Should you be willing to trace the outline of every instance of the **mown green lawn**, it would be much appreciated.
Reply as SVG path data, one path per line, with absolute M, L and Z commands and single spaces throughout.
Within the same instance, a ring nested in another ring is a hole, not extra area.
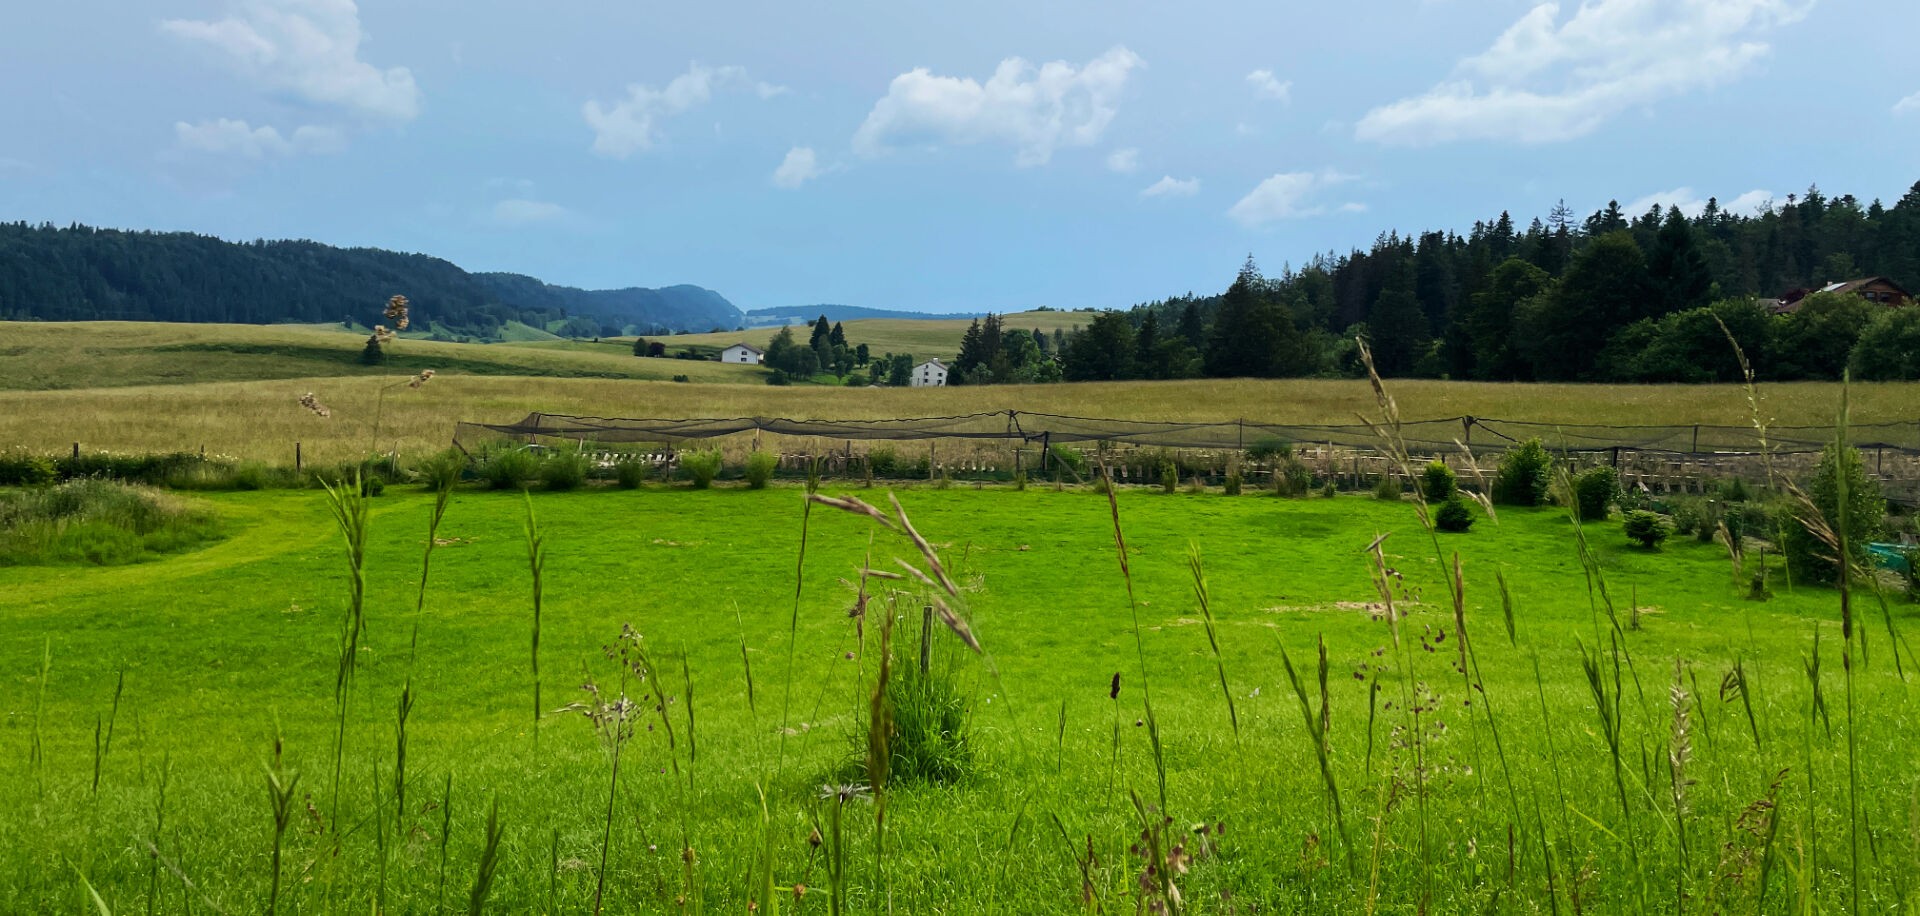
M 1138 645 L 1105 498 L 1089 492 L 959 487 L 902 491 L 908 512 L 955 572 L 987 659 L 970 658 L 943 632 L 936 657 L 973 695 L 974 776 L 954 786 L 897 785 L 885 793 L 885 850 L 876 858 L 872 801 L 848 805 L 845 856 L 849 912 L 1035 913 L 1080 911 L 1084 892 L 1105 912 L 1134 911 L 1142 869 L 1135 803 L 1161 805 L 1142 688 L 1149 688 L 1165 764 L 1168 829 L 1195 853 L 1194 823 L 1225 824 L 1177 882 L 1187 912 L 1640 912 L 1702 909 L 1783 913 L 1808 894 L 1827 910 L 1849 905 L 1856 872 L 1863 911 L 1914 904 L 1915 690 L 1896 672 L 1886 616 L 1871 595 L 1855 600 L 1868 655 L 1854 661 L 1857 774 L 1848 781 L 1849 730 L 1837 593 L 1774 581 L 1772 601 L 1746 601 L 1722 546 L 1681 540 L 1654 554 L 1629 547 L 1615 522 L 1586 526 L 1624 633 L 1596 608 L 1563 513 L 1513 509 L 1439 545 L 1460 555 L 1479 687 L 1457 669 L 1461 641 L 1435 551 L 1407 503 L 1121 491 L 1118 502 L 1138 604 Z M 460 491 L 443 524 L 415 652 L 408 650 L 430 498 L 408 487 L 374 500 L 365 642 L 352 690 L 338 822 L 331 793 L 337 653 L 347 577 L 340 538 L 319 491 L 210 495 L 237 533 L 216 546 L 136 566 L 1 568 L 0 912 L 82 911 L 85 876 L 113 913 L 168 912 L 264 912 L 274 834 L 265 775 L 277 732 L 299 781 L 286 843 L 281 912 L 466 911 L 492 802 L 504 832 L 489 908 L 497 913 L 590 910 L 607 806 L 607 760 L 587 718 L 559 708 L 582 699 L 583 664 L 605 685 L 613 670 L 601 652 L 631 622 L 654 657 L 675 729 L 678 782 L 658 719 L 646 719 L 626 753 L 606 879 L 609 912 L 673 912 L 685 893 L 682 840 L 695 849 L 695 902 L 716 913 L 746 910 L 768 834 L 785 912 L 829 912 L 827 850 L 807 838 L 829 815 L 819 795 L 861 752 L 881 603 L 872 605 L 859 659 L 849 586 L 864 555 L 886 570 L 915 549 L 861 517 L 813 508 L 795 617 L 801 490 L 599 490 L 532 496 L 547 546 L 536 745 L 530 588 L 520 495 Z M 1318 716 L 1318 640 L 1324 639 L 1336 816 L 1281 651 L 1288 652 Z M 1203 554 L 1237 738 L 1187 570 L 1190 543 Z M 1397 650 L 1362 550 L 1382 534 L 1403 613 Z M 395 702 L 411 682 L 407 807 L 394 811 Z M 1584 644 L 1620 723 L 1619 779 L 1581 658 Z M 1807 674 L 1817 628 L 1825 715 L 1813 721 Z M 95 766 L 121 671 L 125 686 L 94 792 Z M 897 639 L 917 639 L 920 599 L 908 596 Z M 1518 646 L 1509 643 L 1497 575 L 1509 586 Z M 1725 679 L 1740 661 L 1755 721 Z M 1893 598 L 1893 626 L 1911 630 L 1916 609 Z M 451 780 L 451 814 L 442 880 L 443 796 Z M 885 493 L 827 487 L 885 504 Z

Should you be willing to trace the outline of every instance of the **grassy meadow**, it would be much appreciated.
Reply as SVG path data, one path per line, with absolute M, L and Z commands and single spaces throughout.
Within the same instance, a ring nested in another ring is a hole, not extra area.
M 135 322 L 0 322 L 0 391 L 68 389 L 238 381 L 242 382 L 331 376 L 356 377 L 401 375 L 426 369 L 455 374 L 490 376 L 563 377 L 666 381 L 683 374 L 695 381 L 764 383 L 764 370 L 705 361 L 634 358 L 630 346 L 555 346 L 530 343 L 463 344 L 404 337 L 387 347 L 387 364 L 373 368 L 358 361 L 367 336 L 335 325 L 244 325 Z
M 439 528 L 423 607 L 416 605 L 434 498 L 408 486 L 371 501 L 358 661 L 338 720 L 335 697 L 351 573 L 325 494 L 308 490 L 195 496 L 234 530 L 229 540 L 153 562 L 110 568 L 0 568 L 7 608 L 0 795 L 0 912 L 474 912 L 477 886 L 488 912 L 589 912 L 603 882 L 606 912 L 1192 912 L 1881 912 L 1913 908 L 1916 664 L 1904 642 L 1916 608 L 1856 595 L 1852 666 L 1845 665 L 1837 592 L 1774 580 L 1771 601 L 1748 601 L 1722 546 L 1677 539 L 1656 552 L 1628 546 L 1617 521 L 1584 525 L 1600 592 L 1561 511 L 1510 509 L 1434 546 L 1409 505 L 1356 496 L 1302 500 L 1122 489 L 1116 498 L 1131 579 L 1122 575 L 1106 498 L 1037 484 L 1027 490 L 917 487 L 898 495 L 958 586 L 954 600 L 985 655 L 935 624 L 929 665 L 965 702 L 965 776 L 844 794 L 867 750 L 864 728 L 890 632 L 892 679 L 912 672 L 927 587 L 870 577 L 864 617 L 851 619 L 861 569 L 932 568 L 914 545 L 864 517 L 804 502 L 799 488 L 534 493 L 544 559 L 536 602 L 522 495 L 457 491 Z M 610 702 L 620 680 L 604 646 L 648 655 L 613 795 L 609 745 L 577 707 L 590 677 Z M 1457 555 L 1465 602 L 1456 613 L 1445 583 Z M 1204 558 L 1205 606 L 1196 598 L 1189 548 Z M 1371 568 L 1367 546 L 1381 535 L 1384 572 Z M 885 505 L 885 493 L 827 488 Z
M 911 389 L 647 382 L 605 379 L 527 378 L 442 374 L 418 390 L 406 388 L 406 376 L 390 372 L 364 377 L 298 378 L 44 391 L 0 391 L 0 442 L 42 452 L 65 451 L 78 441 L 84 450 L 151 452 L 198 450 L 290 466 L 296 441 L 310 461 L 343 461 L 392 448 L 414 457 L 447 447 L 458 421 L 512 422 L 533 411 L 594 416 L 657 418 L 772 416 L 824 419 L 861 419 L 939 416 L 1005 409 L 1121 419 L 1220 421 L 1239 419 L 1296 424 L 1352 424 L 1373 406 L 1371 389 L 1364 380 L 1206 380 Z M 1596 386 L 1395 380 L 1393 388 L 1410 420 L 1462 415 L 1584 424 L 1747 424 L 1752 416 L 1744 393 L 1736 386 Z M 1764 410 L 1778 425 L 1830 424 L 1840 387 L 1836 382 L 1764 385 Z M 1916 419 L 1920 383 L 1854 384 L 1853 415 L 1856 424 Z M 627 358 L 629 362 L 739 372 L 721 364 Z M 295 403 L 307 391 L 333 410 L 330 418 L 317 417 Z
M 961 339 L 973 319 L 860 319 L 843 322 L 849 345 L 866 343 L 876 356 L 883 353 L 910 354 L 922 359 L 932 357 L 950 358 L 958 353 Z M 1064 331 L 1087 325 L 1093 316 L 1087 312 L 1049 311 L 1014 313 L 1002 316 L 1005 328 L 1021 330 Z M 705 334 L 678 335 L 658 339 L 672 347 L 687 345 L 723 347 L 736 342 L 744 342 L 764 348 L 780 329 L 776 326 Z M 804 342 L 810 329 L 803 325 L 792 327 L 796 338 Z

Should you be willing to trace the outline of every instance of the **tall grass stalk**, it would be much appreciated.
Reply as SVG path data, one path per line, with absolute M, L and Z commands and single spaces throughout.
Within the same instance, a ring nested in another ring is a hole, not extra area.
M 48 636 L 43 642 L 43 652 L 36 683 L 36 693 L 32 731 L 29 750 L 29 764 L 35 776 L 39 796 L 45 797 L 45 748 L 43 740 L 44 718 L 44 701 L 51 668 L 51 640 Z
M 167 797 L 171 774 L 171 750 L 163 756 L 157 783 L 157 792 L 154 807 L 155 820 L 152 838 L 149 842 L 150 850 L 146 904 L 146 913 L 151 916 L 157 907 L 159 894 L 160 856 L 157 846 L 165 830 Z
M 1103 465 L 1100 469 L 1101 480 L 1106 482 L 1105 493 L 1111 516 L 1116 555 L 1126 590 L 1137 657 L 1140 668 L 1144 715 L 1156 773 L 1160 813 L 1165 817 L 1168 806 L 1167 777 L 1163 748 L 1153 707 L 1137 599 L 1123 532 L 1115 488 L 1108 469 Z
M 125 670 L 123 666 L 117 671 L 115 688 L 113 694 L 109 713 L 104 723 L 104 735 L 100 722 L 96 722 L 96 743 L 92 781 L 89 794 L 97 794 L 102 777 L 103 769 L 111 750 L 114 729 L 125 683 Z
M 283 755 L 283 741 L 276 733 L 271 761 L 266 774 L 266 782 L 273 821 L 273 842 L 270 861 L 270 888 L 266 911 L 271 916 L 277 912 L 282 882 L 282 860 L 285 834 L 291 822 L 294 796 L 299 782 L 299 773 L 286 770 Z
M 441 822 L 438 840 L 438 869 L 434 912 L 439 913 L 445 911 L 445 898 L 447 875 L 448 855 L 451 837 L 452 811 L 451 807 L 452 797 L 453 774 L 450 768 L 444 778 L 442 798 L 440 802 Z
M 546 556 L 544 542 L 530 494 L 523 491 L 526 510 L 524 529 L 530 575 L 532 619 L 530 647 L 530 664 L 532 679 L 532 736 L 534 751 L 538 753 L 542 707 L 541 692 L 541 680 L 539 664 L 543 600 L 543 570 Z
M 349 576 L 348 605 L 342 619 L 335 690 L 336 720 L 333 754 L 333 776 L 331 784 L 331 818 L 337 831 L 339 820 L 339 801 L 346 747 L 346 736 L 351 688 L 366 627 L 364 612 L 365 586 L 365 562 L 371 512 L 369 497 L 357 468 L 351 479 L 336 485 L 322 481 L 330 509 L 343 537 Z
M 431 480 L 434 487 L 434 502 L 430 512 L 427 536 L 423 552 L 421 572 L 409 648 L 409 658 L 410 664 L 417 649 L 420 622 L 424 614 L 424 608 L 433 554 L 438 543 L 437 533 L 449 504 L 453 490 L 458 481 L 458 474 L 441 472 L 433 473 Z
M 409 743 L 408 724 L 414 702 L 410 676 L 405 682 L 396 706 L 396 753 L 393 780 L 393 789 L 396 805 L 395 832 L 405 832 L 407 781 L 407 763 Z
M 1216 622 L 1212 611 L 1210 597 L 1199 547 L 1196 543 L 1189 542 L 1187 558 L 1197 606 L 1200 611 L 1233 732 L 1237 743 L 1240 736 L 1238 718 L 1220 647 Z
M 485 828 L 485 836 L 474 883 L 469 896 L 468 916 L 482 916 L 491 892 L 499 860 L 499 849 L 503 834 L 499 819 L 499 802 L 496 794 L 490 806 Z
M 1321 716 L 1315 715 L 1302 682 L 1283 644 L 1281 650 L 1284 668 L 1298 700 L 1305 725 L 1312 744 L 1324 786 L 1335 817 L 1336 827 L 1346 854 L 1349 875 L 1353 868 L 1353 851 L 1351 839 L 1344 820 L 1344 811 L 1330 758 L 1329 739 L 1322 719 L 1327 715 L 1324 694 Z M 1324 660 L 1324 641 L 1321 645 Z

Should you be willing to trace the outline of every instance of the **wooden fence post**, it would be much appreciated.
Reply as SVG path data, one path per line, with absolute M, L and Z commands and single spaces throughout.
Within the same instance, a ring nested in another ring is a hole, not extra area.
M 296 459 L 295 463 L 296 473 L 300 473 L 303 469 L 302 442 L 296 441 L 295 445 Z

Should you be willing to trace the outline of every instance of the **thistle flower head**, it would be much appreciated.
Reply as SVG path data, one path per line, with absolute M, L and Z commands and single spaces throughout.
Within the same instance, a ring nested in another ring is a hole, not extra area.
M 407 329 L 409 324 L 409 301 L 404 295 L 394 295 L 387 301 L 383 317 L 394 321 L 397 329 L 403 331 Z
M 320 417 L 327 418 L 331 416 L 331 410 L 319 402 L 313 393 L 309 392 L 299 397 L 298 404 Z

